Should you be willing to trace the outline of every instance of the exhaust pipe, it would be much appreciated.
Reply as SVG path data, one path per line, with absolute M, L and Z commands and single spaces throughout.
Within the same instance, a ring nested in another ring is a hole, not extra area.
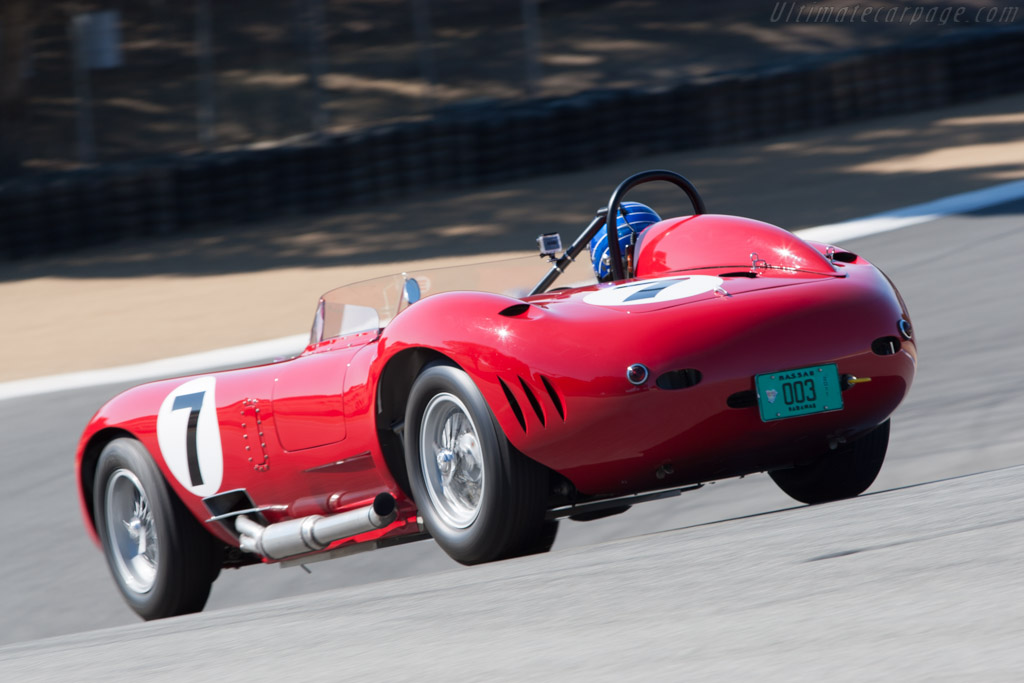
M 330 516 L 313 515 L 264 526 L 245 516 L 236 517 L 235 526 L 240 535 L 240 546 L 242 550 L 276 560 L 324 549 L 333 542 L 387 526 L 397 519 L 396 500 L 388 493 L 379 493 L 369 506 Z

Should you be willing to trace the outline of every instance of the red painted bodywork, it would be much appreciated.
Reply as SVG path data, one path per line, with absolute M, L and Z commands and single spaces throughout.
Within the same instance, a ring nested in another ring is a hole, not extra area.
M 314 513 L 325 514 L 368 504 L 378 492 L 391 492 L 399 502 L 401 515 L 391 527 L 332 545 L 416 532 L 416 506 L 402 489 L 403 474 L 390 470 L 376 420 L 385 369 L 406 351 L 425 348 L 458 363 L 476 383 L 510 442 L 521 452 L 566 477 L 582 495 L 612 495 L 640 492 L 769 470 L 828 453 L 830 441 L 855 438 L 889 418 L 909 390 L 916 368 L 916 346 L 905 339 L 897 353 L 880 357 L 871 350 L 874 339 L 899 336 L 898 321 L 910 319 L 899 294 L 883 274 L 864 259 L 840 252 L 844 260 L 829 261 L 825 245 L 810 244 L 775 226 L 731 216 L 703 215 L 660 222 L 647 230 L 635 254 L 636 280 L 699 275 L 721 277 L 722 288 L 673 301 L 599 307 L 583 299 L 613 283 L 556 291 L 520 300 L 482 292 L 450 292 L 429 296 L 403 310 L 383 330 L 341 337 L 311 345 L 295 360 L 216 374 L 216 403 L 224 465 L 220 492 L 243 488 L 271 522 Z M 190 377 L 145 384 L 117 396 L 97 412 L 81 439 L 78 455 L 83 510 L 92 531 L 90 481 L 97 448 L 116 429 L 137 437 L 154 457 L 174 491 L 201 522 L 211 516 L 203 501 L 174 478 L 162 456 L 156 434 L 157 413 L 167 394 Z M 757 407 L 730 408 L 726 401 L 737 392 L 752 391 L 756 374 L 836 362 L 841 374 L 873 379 L 843 392 L 844 410 L 774 422 L 762 423 Z M 703 379 L 694 387 L 669 390 L 655 384 L 663 372 L 698 369 Z M 636 362 L 650 368 L 650 378 L 640 387 L 627 382 L 625 369 Z M 237 539 L 220 524 L 208 523 L 210 531 L 234 546 Z M 260 407 L 259 431 L 254 431 L 255 407 Z M 505 310 L 524 301 L 531 305 L 524 310 Z

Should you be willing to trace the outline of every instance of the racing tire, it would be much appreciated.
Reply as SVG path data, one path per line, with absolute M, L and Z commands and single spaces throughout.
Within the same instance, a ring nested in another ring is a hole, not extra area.
M 887 420 L 875 429 L 838 452 L 830 452 L 809 463 L 789 469 L 777 470 L 769 473 L 777 485 L 788 495 L 798 501 L 808 504 L 824 503 L 858 496 L 870 487 L 883 465 L 890 435 L 890 421 Z
M 548 551 L 553 543 L 557 525 L 545 522 L 548 480 L 548 471 L 511 447 L 477 387 L 465 372 L 451 364 L 435 363 L 428 366 L 414 382 L 407 406 L 405 420 L 405 456 L 411 491 L 428 532 L 452 559 L 468 565 Z
M 524 556 L 549 552 L 553 546 L 556 539 L 560 523 L 559 520 L 547 520 L 543 524 L 538 534 L 533 537 L 532 542 L 528 545 L 524 546 L 518 556 Z
M 206 603 L 213 582 L 221 570 L 224 546 L 201 526 L 174 494 L 144 446 L 133 438 L 117 438 L 105 446 L 98 460 L 93 494 L 96 528 L 110 569 L 116 584 L 129 606 L 146 621 L 201 611 Z

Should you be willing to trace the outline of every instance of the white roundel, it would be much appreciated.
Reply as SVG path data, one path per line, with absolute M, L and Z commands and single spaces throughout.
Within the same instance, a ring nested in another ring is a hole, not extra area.
M 719 277 L 704 275 L 691 275 L 642 280 L 600 289 L 586 295 L 582 300 L 589 304 L 603 306 L 631 306 L 656 303 L 664 303 L 693 297 L 715 291 L 725 282 Z
M 164 400 L 157 415 L 157 436 L 160 449 L 171 473 L 190 492 L 201 497 L 212 495 L 219 490 L 223 476 L 223 456 L 216 407 L 214 377 L 201 377 L 187 382 L 177 387 Z

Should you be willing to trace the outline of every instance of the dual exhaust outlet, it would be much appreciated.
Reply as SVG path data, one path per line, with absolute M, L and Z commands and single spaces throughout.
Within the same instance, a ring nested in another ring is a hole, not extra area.
M 240 546 L 242 550 L 276 560 L 322 550 L 333 542 L 385 527 L 395 521 L 398 515 L 395 500 L 389 493 L 379 493 L 369 506 L 330 516 L 313 515 L 264 526 L 245 516 L 238 516 L 235 521 L 235 526 L 240 535 Z

